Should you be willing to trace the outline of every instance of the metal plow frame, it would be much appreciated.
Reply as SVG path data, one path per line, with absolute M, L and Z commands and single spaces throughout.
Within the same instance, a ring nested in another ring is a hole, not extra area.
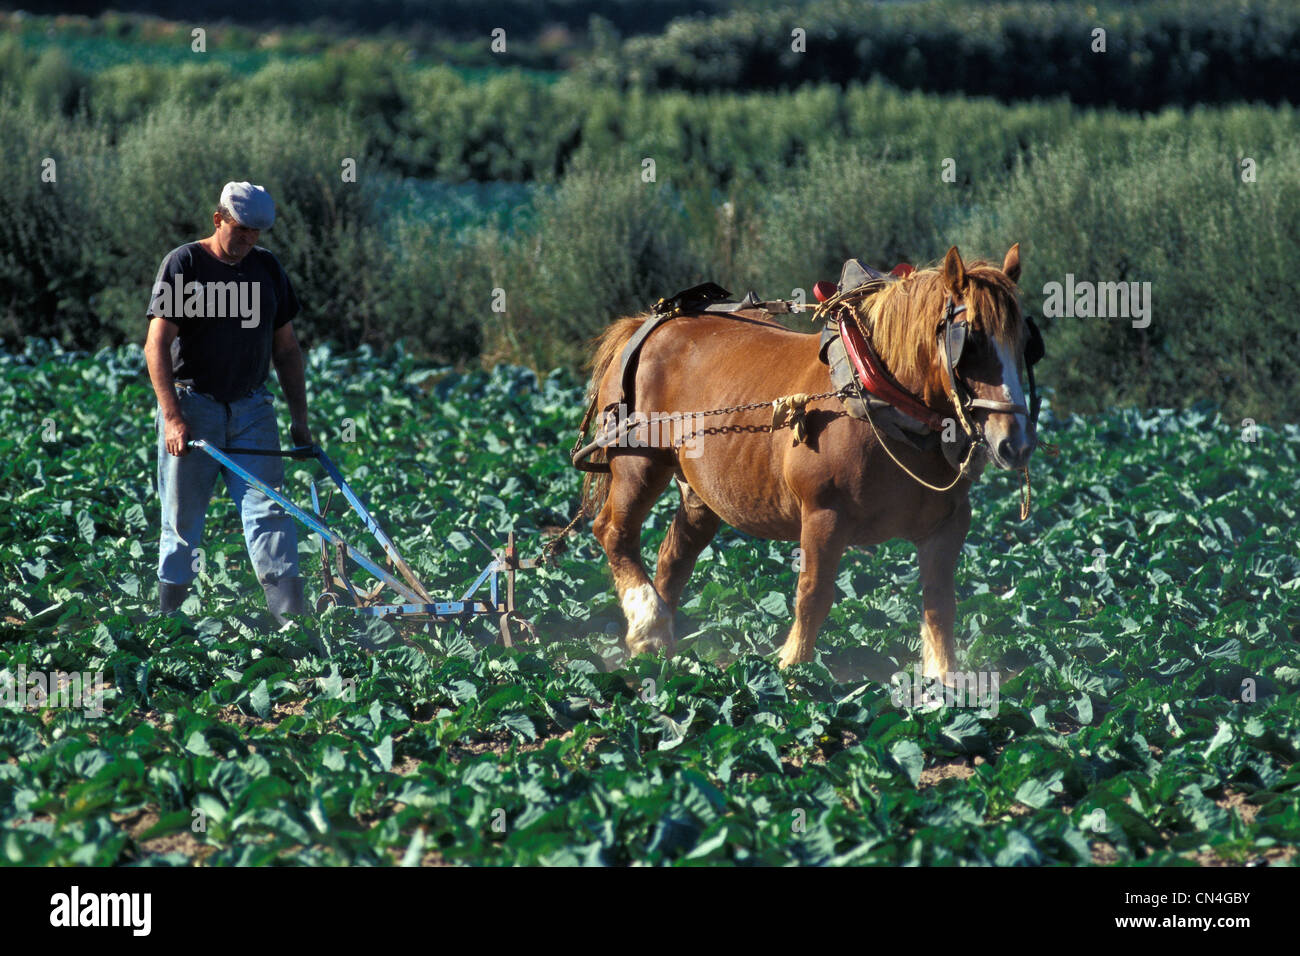
M 346 606 L 360 614 L 383 618 L 399 617 L 429 619 L 438 622 L 481 615 L 496 614 L 503 644 L 512 647 L 511 619 L 531 632 L 531 626 L 516 614 L 515 575 L 518 570 L 539 567 L 540 559 L 520 559 L 513 531 L 509 533 L 505 549 L 493 552 L 493 559 L 458 600 L 439 601 L 430 596 L 390 538 L 347 483 L 340 471 L 319 446 L 302 446 L 284 450 L 233 448 L 220 449 L 201 439 L 188 442 L 240 476 L 320 537 L 324 591 L 316 603 L 318 613 L 331 605 Z M 359 551 L 326 523 L 315 480 L 311 482 L 312 513 L 301 509 L 279 491 L 254 476 L 233 460 L 232 455 L 253 455 L 316 459 L 369 531 L 381 545 L 400 579 Z M 376 577 L 379 582 L 369 591 L 358 590 L 348 578 L 346 558 Z M 394 589 L 406 603 L 377 603 L 384 586 Z M 486 583 L 489 590 L 486 601 L 474 597 Z M 503 601 L 499 578 L 505 576 Z

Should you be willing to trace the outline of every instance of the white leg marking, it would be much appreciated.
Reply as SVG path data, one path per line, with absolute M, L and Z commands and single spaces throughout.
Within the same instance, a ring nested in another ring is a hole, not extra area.
M 633 654 L 667 649 L 670 653 L 673 647 L 672 622 L 671 613 L 651 584 L 646 583 L 626 590 L 622 596 L 622 606 L 628 623 L 627 646 Z

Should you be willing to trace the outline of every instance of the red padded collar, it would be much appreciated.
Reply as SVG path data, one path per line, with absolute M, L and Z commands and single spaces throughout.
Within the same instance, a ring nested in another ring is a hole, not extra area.
M 944 418 L 924 404 L 921 400 L 896 384 L 884 369 L 879 358 L 852 321 L 842 320 L 840 324 L 840 333 L 845 345 L 846 352 L 858 375 L 864 389 L 938 432 L 944 428 Z

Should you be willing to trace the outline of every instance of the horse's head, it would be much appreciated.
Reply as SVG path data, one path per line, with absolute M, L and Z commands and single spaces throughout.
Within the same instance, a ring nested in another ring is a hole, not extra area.
M 1009 250 L 1000 269 L 982 261 L 964 264 L 955 246 L 950 249 L 940 267 L 922 270 L 886 288 L 871 306 L 872 326 L 881 333 L 874 338 L 884 361 L 901 383 L 916 390 L 930 408 L 950 411 L 958 428 L 985 442 L 987 458 L 1001 468 L 1017 470 L 1025 466 L 1036 444 L 1035 430 L 1019 379 L 1031 331 L 1019 307 L 1016 284 L 1020 274 L 1019 244 Z

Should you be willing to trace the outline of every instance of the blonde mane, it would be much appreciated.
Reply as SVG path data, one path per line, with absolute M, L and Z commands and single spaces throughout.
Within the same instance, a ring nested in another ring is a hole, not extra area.
M 890 282 L 866 301 L 859 317 L 884 365 L 900 383 L 929 390 L 935 382 L 936 328 L 942 317 L 948 294 L 940 265 L 915 272 L 905 278 Z M 961 317 L 993 339 L 1006 345 L 1016 357 L 1022 354 L 1025 328 L 1018 300 L 1016 283 L 999 268 L 982 259 L 965 264 L 967 283 L 962 298 L 967 310 Z

